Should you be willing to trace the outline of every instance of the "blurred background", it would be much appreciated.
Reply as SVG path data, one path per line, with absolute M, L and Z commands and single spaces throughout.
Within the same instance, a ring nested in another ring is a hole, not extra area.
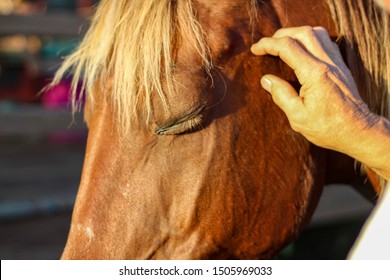
M 64 81 L 56 87 L 41 95 L 38 94 L 49 81 L 61 62 L 61 58 L 71 52 L 78 44 L 88 26 L 88 19 L 91 15 L 97 1 L 87 0 L 0 0 L 0 243 L 0 259 L 58 259 L 65 243 L 70 223 L 70 219 L 82 168 L 87 131 L 80 113 L 73 119 L 68 106 L 69 81 Z
M 93 13 L 97 0 L 0 0 L 0 259 L 58 259 L 65 244 L 70 222 L 72 210 L 80 178 L 86 141 L 87 131 L 81 113 L 72 118 L 68 104 L 69 81 L 65 81 L 42 95 L 38 94 L 51 78 L 61 62 L 61 58 L 71 52 L 80 41 L 88 25 L 88 19 Z M 277 258 L 282 259 L 341 259 L 345 258 L 373 205 L 348 186 L 334 185 L 327 186 L 311 223 L 298 240 L 286 248 Z

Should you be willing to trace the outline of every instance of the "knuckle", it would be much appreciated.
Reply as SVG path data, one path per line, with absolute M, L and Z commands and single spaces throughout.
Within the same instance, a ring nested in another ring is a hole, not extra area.
M 301 35 L 306 37 L 309 38 L 314 38 L 316 36 L 315 29 L 314 31 L 313 27 L 309 26 L 303 26 L 301 31 Z
M 292 48 L 292 47 L 296 46 L 297 43 L 296 40 L 291 37 L 287 36 L 285 37 L 283 37 L 281 43 L 282 47 L 288 49 Z
M 314 31 L 323 33 L 328 34 L 328 33 L 327 29 L 321 26 L 317 26 L 313 28 Z
M 284 29 L 282 28 L 280 29 L 279 29 L 274 33 L 273 37 L 280 37 L 280 35 L 284 33 Z
M 267 42 L 268 37 L 263 37 L 255 44 L 263 44 L 266 40 Z
M 322 77 L 327 77 L 330 75 L 328 74 L 332 72 L 332 70 L 329 64 L 322 62 L 318 62 L 316 66 L 318 72 L 321 78 Z

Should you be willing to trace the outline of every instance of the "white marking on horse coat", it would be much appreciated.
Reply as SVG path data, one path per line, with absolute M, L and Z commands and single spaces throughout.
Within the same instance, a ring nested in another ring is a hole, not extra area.
M 129 192 L 127 191 L 125 191 L 121 194 L 126 198 L 128 198 Z
M 129 184 L 127 184 L 126 187 L 125 191 L 121 193 L 123 194 L 122 195 L 126 198 L 128 198 L 129 194 Z
M 87 238 L 88 242 L 91 242 L 94 237 L 94 234 L 92 228 L 88 226 L 89 227 L 85 227 L 81 224 L 76 224 L 75 226 L 78 233 L 79 234 L 85 234 L 86 238 Z
M 91 242 L 94 236 L 94 234 L 91 227 L 86 227 L 85 229 L 85 233 L 89 241 L 90 242 Z

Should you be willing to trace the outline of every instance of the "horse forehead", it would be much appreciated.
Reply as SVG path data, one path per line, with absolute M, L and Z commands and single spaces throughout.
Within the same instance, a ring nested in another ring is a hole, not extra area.
M 210 9 L 209 4 L 201 3 L 197 5 L 197 12 L 200 24 L 206 34 L 209 47 L 213 56 L 219 56 L 230 51 L 239 44 L 249 44 L 251 39 L 251 31 L 252 29 L 250 15 L 247 5 L 233 5 L 227 6 L 223 0 L 221 3 L 216 3 L 213 9 Z M 241 1 L 229 1 L 235 3 Z
M 299 0 L 299 4 L 297 0 L 286 0 L 282 1 L 278 0 L 274 0 L 272 6 L 279 20 L 282 27 L 290 27 L 306 25 L 315 26 L 322 26 L 326 28 L 332 37 L 337 36 L 335 27 L 329 6 L 327 3 L 327 0 Z
M 255 35 L 255 40 L 262 36 L 271 36 L 276 29 L 283 27 L 306 25 L 319 26 L 324 26 L 332 36 L 336 36 L 336 31 L 329 7 L 326 0 L 300 0 L 298 4 L 296 0 L 279 0 L 261 1 L 257 1 L 241 0 L 226 0 L 216 1 L 196 0 L 196 7 L 202 27 L 205 27 L 206 32 L 214 36 L 219 38 L 219 41 L 228 39 L 233 33 L 220 33 L 222 29 L 231 29 L 242 33 L 250 31 L 251 35 Z M 251 25 L 255 19 L 258 23 L 254 31 Z M 216 34 L 223 35 L 218 37 Z

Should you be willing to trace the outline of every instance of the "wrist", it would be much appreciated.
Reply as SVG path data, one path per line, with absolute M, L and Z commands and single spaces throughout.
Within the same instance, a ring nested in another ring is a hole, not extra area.
M 372 169 L 379 175 L 388 180 L 390 179 L 390 121 L 383 117 L 370 113 L 367 117 L 362 120 L 363 122 L 357 125 L 353 139 L 353 143 L 351 143 L 350 148 L 347 154 L 365 164 Z

